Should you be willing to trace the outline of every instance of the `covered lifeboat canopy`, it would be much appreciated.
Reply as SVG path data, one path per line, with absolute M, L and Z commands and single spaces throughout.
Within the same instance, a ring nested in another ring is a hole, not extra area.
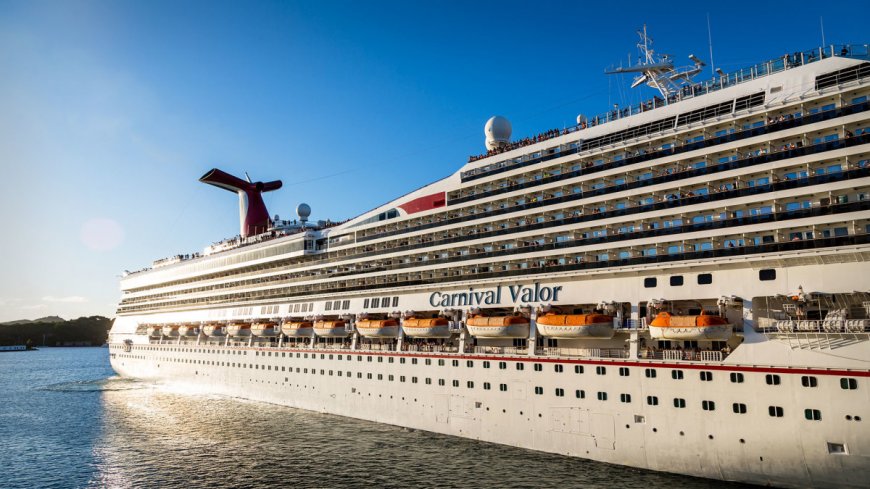
M 527 317 L 520 315 L 498 316 L 487 316 L 477 315 L 466 320 L 466 327 L 472 336 L 486 338 L 490 337 L 513 338 L 528 338 L 530 330 L 530 321 Z
M 650 333 L 653 338 L 668 340 L 727 340 L 732 334 L 732 326 L 725 318 L 715 315 L 710 315 L 703 312 L 699 315 L 677 316 L 667 312 L 660 312 L 649 325 Z
M 605 314 L 594 313 L 590 314 L 563 314 L 549 313 L 537 318 L 536 324 L 541 335 L 552 338 L 561 339 L 583 338 L 598 339 L 607 339 L 614 336 L 614 316 Z

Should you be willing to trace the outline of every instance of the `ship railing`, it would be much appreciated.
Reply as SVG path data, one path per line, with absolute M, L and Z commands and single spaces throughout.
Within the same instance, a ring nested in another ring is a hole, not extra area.
M 728 355 L 727 351 L 719 350 L 668 349 L 664 350 L 644 348 L 638 353 L 641 359 L 669 360 L 674 361 L 690 361 L 713 362 L 722 362 Z
M 439 345 L 435 344 L 431 345 L 423 344 L 404 344 L 401 351 L 414 352 L 423 352 L 446 353 L 458 353 L 459 351 L 458 347 L 449 345 Z
M 556 347 L 545 347 L 536 349 L 536 354 L 544 356 L 558 356 L 579 357 L 602 358 L 612 358 L 616 359 L 629 357 L 629 353 L 627 349 L 611 348 L 578 348 Z
M 358 349 L 364 351 L 396 351 L 396 345 L 394 344 L 367 343 L 362 343 L 358 345 Z
M 482 354 L 491 354 L 498 355 L 502 354 L 509 355 L 524 355 L 528 353 L 528 348 L 511 346 L 474 346 L 472 350 L 473 353 Z
M 647 318 L 641 318 L 635 319 L 632 318 L 623 320 L 621 325 L 617 322 L 618 318 L 614 320 L 614 326 L 618 329 L 635 329 L 644 330 L 648 328 L 647 322 Z
M 870 319 L 846 319 L 824 320 L 801 320 L 789 319 L 773 321 L 773 325 L 765 328 L 760 328 L 760 332 L 765 333 L 803 333 L 808 332 L 831 333 L 853 333 L 870 332 Z

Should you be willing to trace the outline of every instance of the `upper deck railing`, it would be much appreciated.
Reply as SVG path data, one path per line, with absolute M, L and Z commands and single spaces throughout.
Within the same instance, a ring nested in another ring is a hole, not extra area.
M 766 76 L 835 56 L 849 57 L 870 60 L 870 44 L 851 45 L 832 45 L 788 54 L 699 83 L 685 86 L 681 91 L 670 96 L 667 100 L 657 97 L 635 105 L 623 108 L 618 108 L 590 118 L 579 124 L 560 130 L 552 130 L 532 138 L 527 138 L 477 156 L 469 156 L 469 162 L 477 161 L 492 156 L 557 137 L 645 112 L 680 101 L 703 95 Z M 500 168 L 515 163 L 515 158 L 481 168 L 472 169 L 461 174 L 463 178 L 485 172 L 494 167 Z

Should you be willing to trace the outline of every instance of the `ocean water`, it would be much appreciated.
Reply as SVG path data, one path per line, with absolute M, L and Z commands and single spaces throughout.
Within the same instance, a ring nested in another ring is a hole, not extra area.
M 0 488 L 167 488 L 308 487 L 341 488 L 372 487 L 614 488 L 735 488 L 739 485 L 651 472 L 524 450 L 233 398 L 187 394 L 162 385 L 118 378 L 109 367 L 108 348 L 48 348 L 35 352 L 0 353 Z

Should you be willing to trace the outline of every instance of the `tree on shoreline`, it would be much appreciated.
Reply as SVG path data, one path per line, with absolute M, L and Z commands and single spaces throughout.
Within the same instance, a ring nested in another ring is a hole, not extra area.
M 92 316 L 59 322 L 35 322 L 12 324 L 0 324 L 0 345 L 14 345 L 31 344 L 35 346 L 50 346 L 79 345 L 101 346 L 106 342 L 113 320 L 102 316 Z

